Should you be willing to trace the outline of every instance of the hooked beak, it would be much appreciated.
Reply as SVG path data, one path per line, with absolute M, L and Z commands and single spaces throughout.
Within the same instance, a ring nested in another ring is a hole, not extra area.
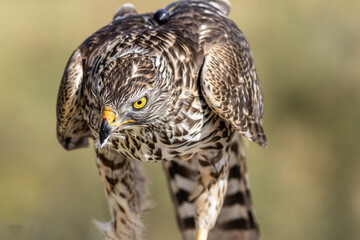
M 111 133 L 113 129 L 109 124 L 107 119 L 105 118 L 103 118 L 101 122 L 99 135 L 101 147 L 102 148 L 105 144 Z
M 110 136 L 111 133 L 116 125 L 116 116 L 115 114 L 110 107 L 106 107 L 104 110 L 100 126 L 100 130 L 99 135 L 101 147 L 102 148 L 105 144 Z
M 108 108 L 105 108 L 102 118 L 100 126 L 99 136 L 100 140 L 100 148 L 103 148 L 109 138 L 111 134 L 115 129 L 117 130 L 123 125 L 130 122 L 134 122 L 134 120 L 128 120 L 124 122 L 123 122 L 119 125 L 117 124 L 116 117 L 115 113 L 112 111 L 110 107 L 106 107 Z

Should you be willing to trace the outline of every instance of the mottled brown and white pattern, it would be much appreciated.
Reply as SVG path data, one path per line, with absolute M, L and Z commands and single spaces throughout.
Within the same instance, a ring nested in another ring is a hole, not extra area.
M 243 34 L 227 16 L 231 7 L 227 0 L 208 1 L 179 1 L 156 13 L 138 14 L 132 4 L 126 4 L 117 10 L 113 21 L 86 39 L 73 53 L 66 67 L 59 90 L 57 106 L 57 136 L 64 149 L 70 150 L 88 146 L 88 138 L 93 139 L 97 156 L 96 161 L 105 190 L 112 218 L 109 223 L 99 223 L 107 239 L 142 239 L 141 214 L 150 207 L 146 199 L 146 185 L 141 169 L 142 162 L 162 162 L 173 201 L 178 223 L 183 239 L 259 239 L 258 227 L 251 201 L 241 134 L 262 146 L 266 146 L 266 139 L 261 123 L 263 108 L 263 99 L 250 48 Z

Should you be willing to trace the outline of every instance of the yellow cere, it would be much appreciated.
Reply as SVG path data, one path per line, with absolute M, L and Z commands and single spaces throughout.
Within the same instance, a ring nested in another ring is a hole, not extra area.
M 116 126 L 116 118 L 115 114 L 111 109 L 110 107 L 106 107 L 103 114 L 103 119 L 106 118 L 110 126 Z
M 147 101 L 146 97 L 143 97 L 141 98 L 135 102 L 133 103 L 133 107 L 136 109 L 140 109 L 144 107 L 145 106 Z

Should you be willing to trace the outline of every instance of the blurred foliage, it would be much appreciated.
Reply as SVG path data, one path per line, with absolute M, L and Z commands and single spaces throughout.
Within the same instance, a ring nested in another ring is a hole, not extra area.
M 360 114 L 360 19 L 359 15 L 360 2 L 355 0 L 335 1 L 317 0 L 283 1 L 245 0 L 232 2 L 233 7 L 230 16 L 245 33 L 251 45 L 261 82 L 265 101 L 264 125 L 269 141 L 269 147 L 264 150 L 252 143 L 248 143 L 247 152 L 254 201 L 262 232 L 263 239 L 274 239 L 360 239 L 360 153 L 358 145 Z M 67 152 L 57 143 L 55 132 L 55 106 L 58 87 L 66 63 L 71 53 L 82 41 L 96 30 L 110 21 L 116 8 L 125 2 L 119 1 L 71 0 L 57 1 L 35 0 L 31 1 L 17 0 L 10 1 L 0 0 L 0 111 L 0 239 L 56 239 L 102 239 L 92 223 L 92 218 L 106 221 L 109 217 L 106 201 L 94 161 L 94 152 L 90 149 Z M 180 239 L 176 227 L 169 196 L 160 164 L 147 164 L 146 169 L 151 181 L 151 198 L 157 205 L 146 217 L 147 239 Z M 139 12 L 153 11 L 166 5 L 169 1 L 159 0 L 143 1 L 133 0 Z

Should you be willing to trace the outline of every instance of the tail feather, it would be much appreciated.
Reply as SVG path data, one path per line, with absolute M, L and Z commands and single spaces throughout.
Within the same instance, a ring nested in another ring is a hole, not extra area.
M 195 189 L 197 185 L 197 169 L 196 162 L 192 160 L 184 162 L 171 161 L 173 162 L 163 162 L 164 170 L 168 179 L 168 185 L 171 195 L 173 202 L 177 221 L 183 240 L 190 240 L 195 239 L 196 232 L 195 223 L 195 207 L 192 201 L 189 200 L 190 195 Z
M 214 229 L 209 234 L 209 240 L 216 240 L 220 239 L 227 240 L 255 240 L 259 239 L 259 228 L 255 217 L 255 213 L 251 201 L 250 190 L 247 172 L 246 161 L 241 137 L 238 133 L 229 146 L 230 164 L 228 182 L 228 187 L 223 206 Z M 178 161 L 164 162 L 163 164 L 168 180 L 168 184 L 173 201 L 178 224 L 183 240 L 194 240 L 196 235 L 195 220 L 195 208 L 193 203 L 189 197 L 196 188 L 197 184 L 197 165 L 195 160 L 184 162 L 176 162 Z
M 233 140 L 230 146 L 230 163 L 228 181 L 228 188 L 224 203 L 215 227 L 210 233 L 209 240 L 221 239 L 236 240 L 240 239 L 243 240 L 255 240 L 259 239 L 259 227 L 255 216 L 255 212 L 252 204 L 246 162 L 245 154 L 241 137 L 239 136 Z

